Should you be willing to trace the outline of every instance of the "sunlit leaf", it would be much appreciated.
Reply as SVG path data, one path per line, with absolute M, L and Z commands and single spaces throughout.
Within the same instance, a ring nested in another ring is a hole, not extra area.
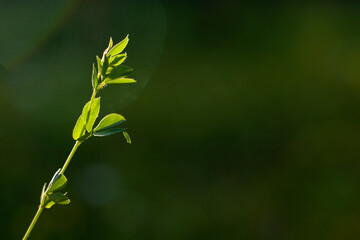
M 101 73 L 102 71 L 102 63 L 101 59 L 97 56 L 96 56 L 98 71 L 98 73 Z
M 123 131 L 123 134 L 127 142 L 127 143 L 131 144 L 131 142 L 132 144 L 131 139 L 129 135 L 126 131 Z
M 109 43 L 107 48 L 105 49 L 104 54 L 105 56 L 112 47 L 113 45 L 113 41 L 111 36 L 109 42 Z
M 92 104 L 90 100 L 84 107 L 82 113 L 83 118 L 86 123 L 86 130 L 89 132 L 91 132 L 93 126 L 98 116 L 100 109 L 100 97 L 93 99 Z M 90 103 L 91 105 L 91 110 L 90 107 Z
M 114 67 L 113 66 L 109 66 L 107 69 L 106 75 L 108 76 L 108 74 L 112 72 L 114 69 Z
M 97 71 L 94 64 L 93 64 L 92 79 L 92 84 L 93 88 L 97 88 L 99 79 L 98 79 L 97 75 Z
M 107 84 L 121 84 L 132 83 L 136 83 L 136 80 L 135 80 L 131 78 L 117 78 L 113 79 L 107 78 L 103 81 Z
M 47 191 L 49 193 L 57 191 L 62 189 L 66 186 L 67 182 L 67 178 L 62 174 L 60 172 L 56 172 L 54 176 L 50 183 L 49 184 Z
M 124 50 L 127 45 L 129 40 L 128 36 L 127 34 L 126 38 L 119 43 L 117 44 L 109 51 L 107 55 L 110 57 L 110 56 L 114 56 L 120 53 Z
M 94 132 L 101 131 L 103 131 L 104 130 L 120 124 L 126 120 L 122 115 L 114 113 L 113 113 L 104 117 L 96 127 L 94 128 Z
M 84 133 L 85 126 L 85 122 L 82 116 L 83 115 L 80 115 L 73 130 L 73 131 L 72 135 L 74 140 L 77 140 L 84 135 L 85 131 Z
M 45 208 L 50 209 L 54 204 L 55 206 L 55 202 L 51 201 L 49 202 L 45 205 Z
M 117 66 L 124 62 L 127 56 L 127 55 L 125 52 L 124 54 L 120 54 L 111 59 L 109 63 L 109 66 Z
M 125 128 L 110 128 L 112 129 L 107 129 L 103 131 L 98 131 L 93 133 L 94 136 L 101 137 L 107 136 L 121 132 L 122 132 L 127 129 Z
M 113 45 L 113 40 L 111 36 L 110 37 L 108 48 L 111 49 Z
M 48 187 L 50 187 L 60 176 L 61 168 L 59 168 L 55 173 L 52 178 L 50 182 L 49 183 Z
M 57 202 L 57 204 L 64 205 L 66 205 L 70 203 L 70 199 L 68 199 L 66 200 L 61 202 Z

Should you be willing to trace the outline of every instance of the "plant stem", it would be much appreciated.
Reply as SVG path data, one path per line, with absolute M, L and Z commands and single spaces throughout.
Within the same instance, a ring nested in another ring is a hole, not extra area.
M 23 240 L 26 240 L 29 236 L 37 221 L 44 208 L 45 207 L 40 205 L 36 213 L 36 214 L 33 219 L 23 238 Z
M 73 148 L 70 153 L 67 159 L 62 168 L 60 173 L 64 174 L 65 171 L 71 160 L 77 149 L 80 145 L 81 143 L 80 141 L 76 141 L 73 147 Z

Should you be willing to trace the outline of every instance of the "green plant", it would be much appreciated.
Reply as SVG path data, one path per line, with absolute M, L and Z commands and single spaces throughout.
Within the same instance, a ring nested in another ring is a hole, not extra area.
M 124 40 L 113 46 L 113 42 L 111 37 L 108 46 L 104 52 L 101 59 L 96 55 L 97 65 L 97 69 L 93 63 L 92 78 L 91 76 L 93 90 L 90 101 L 86 103 L 82 110 L 82 112 L 75 125 L 72 135 L 75 143 L 69 155 L 62 168 L 57 171 L 47 186 L 44 184 L 41 194 L 39 207 L 28 229 L 23 238 L 23 240 L 28 238 L 38 219 L 44 209 L 50 209 L 54 204 L 66 205 L 70 203 L 70 199 L 67 197 L 67 193 L 60 192 L 67 184 L 67 179 L 64 174 L 74 154 L 79 146 L 86 140 L 93 136 L 100 137 L 111 135 L 117 133 L 122 132 L 127 142 L 131 143 L 130 137 L 125 128 L 115 127 L 126 120 L 121 114 L 112 113 L 106 116 L 100 121 L 96 127 L 93 127 L 100 110 L 100 97 L 96 97 L 97 93 L 109 84 L 113 84 L 136 83 L 135 79 L 126 77 L 131 73 L 133 69 L 122 64 L 127 57 L 127 53 L 122 53 L 126 46 L 129 40 L 128 35 Z

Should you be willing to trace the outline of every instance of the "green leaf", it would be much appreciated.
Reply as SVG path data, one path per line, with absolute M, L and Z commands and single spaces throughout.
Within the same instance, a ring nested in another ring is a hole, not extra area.
M 110 57 L 111 56 L 112 56 L 116 55 L 120 53 L 124 50 L 128 43 L 129 39 L 128 36 L 130 35 L 127 35 L 126 38 L 119 43 L 117 44 L 109 51 L 107 55 Z
M 106 75 L 107 75 L 113 71 L 114 67 L 110 66 L 107 68 Z
M 77 140 L 85 134 L 84 130 L 85 126 L 85 122 L 81 114 L 77 121 L 75 127 L 74 127 L 72 135 L 74 140 Z
M 55 173 L 52 178 L 50 182 L 49 181 L 48 189 L 60 176 L 61 168 L 59 168 Z
M 101 75 L 105 76 L 107 69 L 109 65 L 109 58 L 105 55 L 104 54 L 102 61 L 103 63 Z
M 54 201 L 50 201 L 48 197 L 48 201 L 45 205 L 45 208 L 50 209 L 53 205 L 58 204 L 62 205 L 66 205 L 70 203 L 70 199 L 67 199 L 63 201 L 57 202 L 55 203 Z
M 49 193 L 57 191 L 62 189 L 66 186 L 67 182 L 67 178 L 62 174 L 61 174 L 59 170 L 61 170 L 60 168 L 55 174 L 52 179 L 50 183 L 49 184 L 48 189 L 45 191 Z
M 47 185 L 46 181 L 43 186 L 41 194 L 40 201 L 41 203 L 44 193 L 45 195 L 46 187 L 46 183 Z
M 136 83 L 136 80 L 135 80 L 131 78 L 117 78 L 113 79 L 107 78 L 103 81 L 107 84 L 119 84 L 132 83 Z
M 49 202 L 45 205 L 45 208 L 50 209 L 54 204 L 55 206 L 55 202 L 51 201 Z
M 86 123 L 86 130 L 89 132 L 91 132 L 93 126 L 98 116 L 100 109 L 100 97 L 93 99 L 92 104 L 90 100 L 84 107 L 82 113 L 83 119 Z M 91 110 L 90 107 L 90 102 L 91 104 Z
M 127 129 L 125 128 L 112 128 L 110 129 L 106 129 L 108 130 L 94 132 L 93 135 L 98 137 L 102 137 L 112 135 L 117 133 L 122 132 Z
M 96 72 L 101 73 L 102 71 L 102 63 L 101 59 L 97 56 L 96 56 L 98 71 Z
M 66 205 L 70 203 L 70 199 L 68 199 L 66 200 L 61 202 L 57 202 L 57 204 L 64 205 Z
M 97 75 L 97 71 L 94 64 L 93 64 L 92 79 L 92 84 L 93 88 L 97 88 L 99 79 L 98 79 Z
M 131 139 L 129 135 L 126 131 L 123 131 L 123 134 L 127 142 L 127 143 L 131 144 L 131 142 L 132 144 Z
M 113 45 L 113 40 L 111 36 L 110 37 L 108 48 L 111 49 Z
M 124 77 L 128 76 L 133 70 L 133 69 L 125 65 L 120 65 L 113 68 L 112 67 L 111 71 L 108 70 L 109 73 L 108 78 L 113 79 L 117 78 Z
M 112 47 L 113 45 L 113 41 L 111 36 L 109 42 L 109 43 L 107 48 L 105 49 L 104 54 L 105 56 Z
M 117 66 L 124 62 L 127 56 L 127 55 L 125 52 L 124 54 L 120 54 L 116 56 L 111 59 L 110 60 L 109 65 L 112 66 Z
M 100 122 L 94 129 L 94 132 L 102 131 L 104 130 L 120 124 L 126 120 L 122 115 L 114 113 L 113 113 L 104 117 Z
M 47 194 L 47 195 L 51 201 L 55 202 L 56 203 L 63 202 L 69 199 L 68 197 L 67 197 L 63 194 L 59 192 L 55 192 L 57 193 Z

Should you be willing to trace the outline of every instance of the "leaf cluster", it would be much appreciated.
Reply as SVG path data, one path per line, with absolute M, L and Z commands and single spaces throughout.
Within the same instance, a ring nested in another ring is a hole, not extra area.
M 128 36 L 116 45 L 113 45 L 113 41 L 111 37 L 108 45 L 104 52 L 101 59 L 96 55 L 97 65 L 93 64 L 93 68 L 91 80 L 92 80 L 93 94 L 91 100 L 84 105 L 82 113 L 79 117 L 73 130 L 73 139 L 81 142 L 92 136 L 101 137 L 111 135 L 116 133 L 123 132 L 125 138 L 128 143 L 131 143 L 130 137 L 126 131 L 126 128 L 113 128 L 126 120 L 122 115 L 116 113 L 112 113 L 104 117 L 95 128 L 93 127 L 100 111 L 100 97 L 96 97 L 96 93 L 109 84 L 116 84 L 135 83 L 136 81 L 128 76 L 133 70 L 133 69 L 123 64 L 127 57 L 127 53 L 123 52 L 128 43 L 129 39 Z
M 43 187 L 40 202 L 40 204 L 46 208 L 51 208 L 54 204 L 66 205 L 70 203 L 70 199 L 65 195 L 68 193 L 64 193 L 58 192 L 62 189 L 67 185 L 67 179 L 63 173 L 61 173 L 61 167 L 54 175 L 46 189 L 46 182 Z

